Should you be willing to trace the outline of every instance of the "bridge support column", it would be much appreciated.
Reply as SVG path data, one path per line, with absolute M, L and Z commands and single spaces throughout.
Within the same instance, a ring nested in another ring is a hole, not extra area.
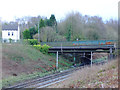
M 93 53 L 91 51 L 91 68 L 92 66 L 92 59 Z
M 85 57 L 85 51 L 83 54 L 83 57 Z
M 61 53 L 63 53 L 62 46 L 62 42 L 61 45 Z
M 115 53 L 114 58 L 116 58 L 117 54 L 116 56 L 117 53 L 116 44 L 115 42 L 114 44 L 115 52 L 114 50 Z
M 57 50 L 56 57 L 56 70 L 58 70 L 58 52 Z
M 112 48 L 110 48 L 110 60 L 113 59 Z
M 106 56 L 106 61 L 108 62 L 109 55 Z
M 76 59 L 74 55 L 74 64 L 76 61 Z
M 75 65 L 76 61 L 76 58 L 75 53 L 73 53 L 74 57 L 73 60 Z M 74 49 L 74 51 L 75 51 L 75 50 Z

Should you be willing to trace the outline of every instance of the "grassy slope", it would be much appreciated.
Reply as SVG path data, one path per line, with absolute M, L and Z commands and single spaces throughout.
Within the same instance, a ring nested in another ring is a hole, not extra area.
M 2 72 L 2 51 L 1 53 L 2 49 L 2 44 L 0 42 L 0 72 Z M 2 80 L 2 73 L 0 73 L 0 86 L 1 86 Z M 1 90 L 1 87 L 0 88 Z
M 9 84 L 11 84 L 17 81 L 26 79 L 33 78 L 37 76 L 43 76 L 45 73 L 48 74 L 48 71 L 51 71 L 55 69 L 56 56 L 55 55 L 51 55 L 43 54 L 31 46 L 19 44 L 2 44 L 2 65 L 3 73 L 2 71 L 3 77 L 2 76 L 3 80 L 3 86 Z M 59 57 L 59 68 L 63 68 L 67 67 L 71 65 L 71 63 L 67 63 L 69 62 L 61 57 Z
M 0 39 L 2 36 L 2 26 L 0 21 Z
M 109 62 L 103 65 L 97 66 L 96 65 L 91 68 L 90 67 L 86 67 L 78 71 L 71 75 L 71 77 L 65 81 L 62 82 L 55 85 L 49 86 L 49 88 L 103 88 L 101 87 L 106 88 L 118 88 L 118 66 L 117 68 L 118 61 L 116 60 Z

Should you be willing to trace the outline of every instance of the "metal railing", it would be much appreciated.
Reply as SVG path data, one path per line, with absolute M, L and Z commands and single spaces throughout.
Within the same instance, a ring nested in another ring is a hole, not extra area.
M 108 46 L 115 43 L 116 42 L 118 41 L 116 40 L 87 40 L 85 41 L 76 41 L 62 42 L 41 42 L 41 46 L 42 45 L 46 44 L 53 47 L 54 46 L 77 46 L 82 45 L 80 46 L 85 45 L 83 46 L 88 45 L 108 45 Z

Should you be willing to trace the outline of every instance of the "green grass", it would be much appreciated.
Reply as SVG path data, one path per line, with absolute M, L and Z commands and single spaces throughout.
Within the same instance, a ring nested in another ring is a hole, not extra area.
M 107 56 L 104 56 L 104 57 L 93 60 L 93 63 L 102 62 L 100 61 L 105 61 L 107 58 Z
M 55 59 L 56 61 L 56 57 L 57 56 L 53 55 L 44 54 L 37 50 L 33 47 L 29 45 L 15 44 L 10 45 L 6 44 L 3 44 L 2 46 L 4 51 L 5 50 L 4 52 L 3 50 L 3 54 L 8 56 L 11 60 L 20 61 L 25 63 L 29 61 L 29 60 L 38 61 L 38 59 L 39 59 L 48 64 L 48 63 L 52 63 L 51 64 L 53 63 L 48 60 L 51 59 Z M 67 63 L 63 61 L 61 57 L 60 56 L 59 61 L 67 64 Z
M 44 73 L 39 72 L 35 72 L 32 74 L 27 75 L 25 74 L 21 74 L 20 76 L 16 77 L 12 76 L 2 80 L 2 87 L 10 85 L 13 85 L 14 83 L 23 81 L 31 79 L 38 77 L 41 77 L 49 74 L 53 72 L 53 71 Z
M 3 86 L 0 86 L 1 87 L 6 87 L 10 85 L 13 85 L 17 82 L 18 83 L 22 82 L 26 80 L 34 79 L 38 77 L 43 77 L 43 76 L 51 74 L 55 72 L 53 69 L 52 71 L 48 72 L 43 72 L 45 73 L 39 72 L 35 72 L 32 74 L 27 74 L 29 75 L 25 74 L 21 74 L 21 75 L 16 77 L 12 76 L 9 77 L 2 80 L 2 84 L 0 84 L 1 85 Z M 56 71 L 60 71 L 68 69 L 68 67 L 62 67 L 64 68 L 60 68 Z
M 44 54 L 36 49 L 32 46 L 31 45 L 19 44 L 15 43 L 9 44 L 3 43 L 2 46 L 2 55 L 6 57 L 10 60 L 14 62 L 17 62 L 22 65 L 31 67 L 35 70 L 34 71 L 33 74 L 28 74 L 28 75 L 25 73 L 21 73 L 21 75 L 17 76 L 10 76 L 7 78 L 3 78 L 2 82 L 2 86 L 5 86 L 12 85 L 17 82 L 19 82 L 30 79 L 40 76 L 40 77 L 45 75 L 50 74 L 50 73 L 55 71 L 55 69 L 49 71 L 49 72 L 44 68 L 41 66 L 47 65 L 45 66 L 52 67 L 52 66 L 57 64 L 55 62 L 56 60 L 56 55 L 54 55 Z M 69 61 L 64 59 L 60 56 L 59 59 L 59 70 L 57 71 L 68 69 L 68 67 L 72 65 L 72 63 L 66 63 Z M 43 71 L 38 71 L 34 69 L 37 69 L 38 68 L 42 70 Z M 52 61 L 48 60 L 50 59 L 54 61 Z M 35 63 L 34 65 L 32 64 Z M 65 66 L 62 65 L 64 64 Z

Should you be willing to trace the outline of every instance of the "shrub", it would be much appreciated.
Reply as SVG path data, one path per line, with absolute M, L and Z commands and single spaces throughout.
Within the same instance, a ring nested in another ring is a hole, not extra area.
M 10 37 L 9 40 L 10 44 L 12 41 L 12 39 Z
M 44 44 L 41 48 L 41 52 L 45 53 L 43 54 L 48 53 L 48 51 L 50 47 L 51 46 L 49 46 L 45 44 L 45 46 Z
M 24 32 L 22 32 L 24 40 L 25 39 L 30 39 L 31 37 L 30 32 L 27 28 Z
M 33 45 L 33 47 L 34 47 L 38 50 L 42 52 L 43 54 L 48 53 L 48 51 L 50 47 L 51 46 L 49 46 L 45 44 L 46 45 L 40 46 L 42 45 Z
M 41 45 L 33 45 L 33 47 L 34 47 L 38 50 L 40 51 L 41 49 Z
M 33 45 L 37 45 L 38 44 L 38 40 L 36 39 L 28 39 L 27 42 L 28 40 L 28 44 Z

